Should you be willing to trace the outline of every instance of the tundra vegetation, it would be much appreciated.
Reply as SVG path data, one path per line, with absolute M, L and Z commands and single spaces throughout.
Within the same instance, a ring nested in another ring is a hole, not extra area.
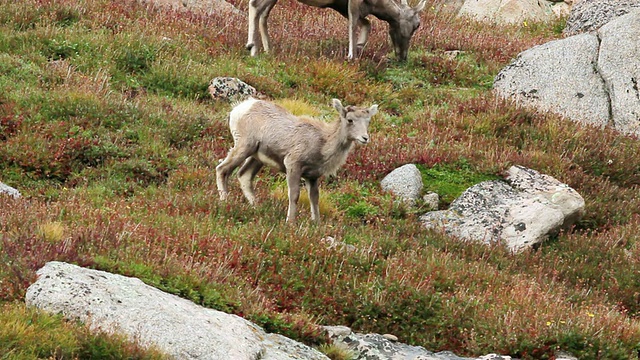
M 455 19 L 428 3 L 406 64 L 384 60 L 389 50 L 383 24 L 374 24 L 363 58 L 345 63 L 344 19 L 337 13 L 285 1 L 270 14 L 276 52 L 252 58 L 244 50 L 246 18 L 165 12 L 135 2 L 99 0 L 1 0 L 0 11 L 0 181 L 21 190 L 22 200 L 0 195 L 0 351 L 5 359 L 52 358 L 161 358 L 117 338 L 88 334 L 81 325 L 24 308 L 23 297 L 38 268 L 53 259 L 137 277 L 152 285 L 203 305 L 242 316 L 266 328 L 322 349 L 329 348 L 318 324 L 347 325 L 359 332 L 392 333 L 403 342 L 467 356 L 493 352 L 526 359 L 551 359 L 556 349 L 567 350 L 581 359 L 628 359 L 636 356 L 640 337 L 640 244 L 638 139 L 566 122 L 555 116 L 517 108 L 494 97 L 490 89 L 494 75 L 522 50 L 561 36 L 562 23 L 496 27 Z M 285 224 L 286 203 L 269 194 L 283 194 L 284 176 L 266 170 L 257 181 L 257 196 L 265 200 L 252 207 L 239 196 L 219 202 L 214 170 L 232 142 L 226 121 L 231 105 L 208 98 L 207 81 L 216 76 L 237 76 L 273 99 L 293 98 L 311 105 L 321 116 L 334 116 L 327 102 L 336 97 L 349 104 L 380 104 L 380 111 L 370 126 L 371 144 L 355 149 L 344 167 L 324 182 L 320 202 L 323 224 L 311 223 L 305 206 L 297 226 Z M 514 163 L 554 176 L 579 191 L 586 200 L 586 215 L 571 233 L 562 233 L 535 251 L 514 256 L 502 248 L 460 242 L 422 229 L 416 221 L 422 210 L 401 207 L 379 189 L 379 182 L 391 169 L 414 162 L 423 170 L 427 189 L 442 193 L 445 205 L 472 183 L 497 176 Z M 353 246 L 358 250 L 344 253 L 320 241 L 326 235 Z M 463 51 L 453 59 L 447 50 Z M 246 11 L 245 1 L 234 4 Z

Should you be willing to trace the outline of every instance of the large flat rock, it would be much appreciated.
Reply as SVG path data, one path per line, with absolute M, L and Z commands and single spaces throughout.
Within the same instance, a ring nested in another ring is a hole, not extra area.
M 145 284 L 138 279 L 85 268 L 66 263 L 53 261 L 48 263 L 37 272 L 38 280 L 27 289 L 26 304 L 53 313 L 61 313 L 67 318 L 79 320 L 97 331 L 122 334 L 144 346 L 153 346 L 175 358 L 189 360 L 244 359 L 249 360 L 262 359 L 277 360 L 300 359 L 324 360 L 328 359 L 325 355 L 305 345 L 281 336 L 265 333 L 263 329 L 240 317 L 196 305 L 192 302 L 164 292 Z

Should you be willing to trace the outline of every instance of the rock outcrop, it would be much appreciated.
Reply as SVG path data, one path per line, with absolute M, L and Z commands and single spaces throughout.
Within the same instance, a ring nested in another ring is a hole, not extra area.
M 259 327 L 237 316 L 201 307 L 187 300 L 163 292 L 145 284 L 138 279 L 85 268 L 66 263 L 53 261 L 48 263 L 37 272 L 39 278 L 27 289 L 26 304 L 49 312 L 63 314 L 66 318 L 79 320 L 95 331 L 123 334 L 143 346 L 152 346 L 173 358 L 183 360 L 227 359 L 240 360 L 291 360 L 295 359 L 314 360 L 329 360 L 324 354 L 303 344 L 277 334 L 267 334 Z M 343 326 L 326 326 L 325 330 L 335 346 L 345 348 L 353 355 L 352 360 L 472 360 L 472 358 L 463 358 L 449 352 L 434 353 L 421 347 L 400 343 L 396 337 L 390 334 L 358 334 Z M 481 360 L 505 360 L 511 357 L 491 354 L 477 358 Z
M 422 347 L 409 345 L 398 342 L 396 337 L 390 334 L 368 334 L 354 333 L 350 328 L 343 326 L 326 326 L 324 327 L 334 344 L 338 344 L 343 346 L 348 349 L 353 356 L 353 360 L 459 360 L 472 360 L 477 358 L 473 358 L 460 357 L 449 351 L 445 351 L 436 353 L 429 351 Z M 512 359 L 508 356 L 503 356 L 492 354 L 488 354 L 477 359 L 483 360 L 507 360 Z
M 261 328 L 243 318 L 199 306 L 189 301 L 148 286 L 138 279 L 80 267 L 62 262 L 49 262 L 37 272 L 38 280 L 27 289 L 26 304 L 49 312 L 62 314 L 67 318 L 80 320 L 94 330 L 110 333 L 117 332 L 144 346 L 153 346 L 176 359 L 187 360 L 223 359 L 250 360 L 256 359 L 285 360 L 295 359 L 328 360 L 325 355 L 305 345 L 276 334 L 268 334 Z
M 640 7 L 640 0 L 583 0 L 576 3 L 572 8 L 563 32 L 568 35 L 575 35 L 581 33 L 598 30 L 602 26 L 615 18 L 626 14 Z
M 5 184 L 1 182 L 0 183 L 0 195 L 2 194 L 6 194 L 13 197 L 13 198 L 17 198 L 21 197 L 21 196 L 20 192 L 16 189 Z
M 534 170 L 518 166 L 514 166 L 509 169 L 506 181 L 496 180 L 482 182 L 468 189 L 452 203 L 448 210 L 429 212 L 422 216 L 421 220 L 425 227 L 439 229 L 450 235 L 464 240 L 488 243 L 502 243 L 513 252 L 519 252 L 536 246 L 563 229 L 568 229 L 582 218 L 584 211 L 584 199 L 572 188 L 547 175 L 541 174 Z
M 458 12 L 458 16 L 467 16 L 482 21 L 505 24 L 520 24 L 527 21 L 534 22 L 545 22 L 569 14 L 571 7 L 569 3 L 563 1 L 531 0 L 465 0 L 462 4 Z
M 640 9 L 614 20 L 603 26 L 595 33 L 585 33 L 534 47 L 523 52 L 497 75 L 494 81 L 494 90 L 502 97 L 515 99 L 520 104 L 558 113 L 574 121 L 600 127 L 611 126 L 622 133 L 640 135 L 640 49 L 637 45 L 640 34 Z

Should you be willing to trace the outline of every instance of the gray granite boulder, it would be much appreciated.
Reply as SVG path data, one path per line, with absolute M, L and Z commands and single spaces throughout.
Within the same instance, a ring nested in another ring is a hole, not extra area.
M 640 135 L 640 94 L 638 83 L 640 76 L 640 49 L 637 45 L 640 38 L 640 9 L 610 21 L 595 33 L 586 33 L 534 47 L 521 53 L 512 63 L 499 72 L 494 81 L 494 89 L 499 96 L 513 99 L 522 105 L 555 112 L 575 121 L 600 127 L 609 126 L 625 134 Z
M 458 12 L 458 16 L 465 16 L 473 18 L 477 20 L 494 23 L 511 24 L 516 24 L 528 21 L 533 22 L 546 22 L 568 14 L 570 12 L 571 6 L 563 1 L 531 0 L 464 0 Z
M 17 198 L 21 197 L 21 196 L 20 192 L 16 189 L 5 184 L 1 182 L 0 183 L 0 194 L 6 194 L 15 198 Z
M 420 198 L 423 187 L 422 175 L 417 167 L 413 164 L 407 164 L 394 170 L 382 179 L 381 184 L 382 190 L 390 192 L 400 199 L 413 205 Z
M 420 218 L 426 228 L 439 229 L 450 235 L 463 240 L 490 243 L 501 243 L 514 252 L 519 252 L 536 246 L 563 229 L 570 229 L 584 214 L 584 200 L 575 190 L 553 178 L 533 170 L 518 166 L 514 166 L 509 169 L 506 181 L 496 180 L 482 182 L 468 189 L 452 203 L 448 210 L 428 212 Z
M 247 359 L 289 360 L 296 359 L 327 360 L 325 355 L 305 345 L 279 335 L 265 333 L 263 329 L 240 317 L 199 306 L 189 301 L 148 286 L 138 279 L 80 267 L 62 262 L 49 262 L 37 272 L 38 280 L 27 289 L 26 304 L 52 313 L 60 313 L 70 319 L 75 319 L 85 323 L 93 330 L 122 334 L 144 346 L 153 346 L 176 359 L 188 360 Z
M 494 90 L 502 97 L 515 99 L 518 103 L 562 114 L 576 121 L 597 126 L 603 126 L 609 123 L 609 101 L 604 81 L 594 66 L 598 58 L 599 40 L 594 34 L 583 34 L 565 39 L 553 41 L 534 47 L 523 52 L 497 75 L 494 81 Z
M 598 32 L 600 40 L 600 48 L 597 66 L 598 70 L 604 81 L 610 99 L 612 120 L 614 128 L 624 133 L 640 135 L 640 92 L 639 88 L 640 76 L 640 17 L 640 8 L 632 13 L 621 17 L 602 26 Z
M 565 26 L 564 33 L 568 35 L 574 35 L 580 33 L 598 30 L 602 26 L 615 18 L 626 14 L 636 9 L 640 8 L 640 0 L 581 0 L 573 5 Z

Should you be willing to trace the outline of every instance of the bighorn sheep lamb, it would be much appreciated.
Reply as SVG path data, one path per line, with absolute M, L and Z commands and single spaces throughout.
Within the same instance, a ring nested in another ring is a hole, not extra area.
M 368 39 L 371 24 L 366 18 L 370 13 L 389 24 L 389 32 L 396 55 L 401 62 L 407 59 L 408 50 L 411 38 L 420 25 L 420 13 L 426 5 L 426 0 L 421 0 L 419 4 L 414 7 L 409 6 L 407 0 L 402 0 L 400 4 L 392 0 L 297 0 L 307 5 L 323 8 L 332 8 L 348 19 L 349 23 L 349 41 L 348 58 L 352 59 L 357 56 L 365 45 Z M 261 40 L 264 51 L 269 52 L 269 38 L 267 22 L 270 12 L 278 0 L 249 0 L 248 36 L 247 49 L 251 50 L 251 55 L 255 56 L 259 50 L 258 45 Z M 356 44 L 356 34 L 359 30 L 359 36 Z M 256 29 L 259 25 L 259 37 Z
M 322 121 L 304 117 L 296 117 L 283 108 L 273 103 L 250 98 L 236 105 L 230 113 L 229 126 L 234 142 L 234 147 L 230 149 L 228 155 L 216 168 L 217 186 L 221 200 L 225 200 L 228 195 L 228 179 L 234 169 L 243 164 L 238 171 L 238 177 L 243 194 L 251 204 L 255 203 L 253 179 L 262 167 L 266 164 L 286 173 L 289 202 L 287 222 L 295 222 L 296 208 L 300 193 L 301 179 L 304 179 L 309 196 L 312 220 L 319 221 L 319 178 L 324 175 L 333 174 L 343 165 L 354 143 L 367 144 L 369 140 L 368 127 L 371 117 L 378 112 L 378 104 L 367 108 L 348 106 L 344 107 L 339 100 L 333 99 L 332 104 L 339 114 L 339 121 L 330 124 Z

